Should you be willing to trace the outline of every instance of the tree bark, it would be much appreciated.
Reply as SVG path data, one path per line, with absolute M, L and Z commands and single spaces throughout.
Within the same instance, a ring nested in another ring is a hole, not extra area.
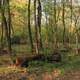
M 34 49 L 33 43 L 31 30 L 30 17 L 30 8 L 31 0 L 28 0 L 28 25 L 29 37 L 30 42 L 31 46 L 31 50 L 33 53 L 33 47 Z
M 5 36 L 7 40 L 9 53 L 11 54 L 11 33 L 10 30 L 11 32 L 10 24 L 10 20 L 11 22 L 10 17 L 10 11 L 9 4 L 9 0 L 4 1 L 6 0 L 2 0 L 1 3 L 1 9 L 2 21 L 2 25 L 3 23 L 2 28 L 4 25 L 5 35 Z M 5 8 L 6 6 L 4 5 L 7 5 L 8 15 L 8 20 L 9 20 L 8 22 L 5 16 Z M 3 32 L 2 31 L 2 33 L 3 33 Z
M 42 12 L 41 2 L 42 1 L 38 0 L 38 9 L 37 7 L 38 12 L 37 21 L 38 25 L 38 29 L 39 33 L 38 31 L 39 35 L 38 38 L 39 36 L 39 42 L 40 48 L 42 48 L 42 44 L 41 31 L 41 24 Z
M 63 45 L 65 45 L 65 3 L 64 5 L 65 2 L 66 1 L 62 0 L 63 11 L 62 12 L 62 16 L 63 28 Z
M 10 9 L 10 5 L 9 0 L 7 0 L 7 2 L 8 8 L 7 6 L 8 12 L 8 19 L 7 23 L 8 27 L 8 41 L 9 39 L 8 44 L 9 50 L 12 55 L 12 51 L 11 42 L 11 18 Z
M 34 0 L 34 20 L 35 28 L 35 32 L 36 44 L 36 53 L 39 54 L 39 47 L 38 34 L 38 30 L 37 23 L 36 10 L 36 0 Z
M 54 0 L 54 27 L 55 31 L 54 36 L 55 48 L 56 49 L 58 47 L 57 42 L 57 24 L 56 11 L 56 0 Z

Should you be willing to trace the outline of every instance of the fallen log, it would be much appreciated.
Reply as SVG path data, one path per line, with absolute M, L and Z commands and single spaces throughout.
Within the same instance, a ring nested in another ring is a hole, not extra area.
M 57 62 L 61 62 L 61 54 L 60 54 L 56 52 L 56 53 L 51 54 L 48 56 L 47 56 L 43 54 L 39 54 L 27 57 L 17 57 L 14 64 L 17 66 L 24 67 L 28 67 L 30 61 L 48 61 L 46 62 L 52 63 Z M 46 59 L 47 59 L 48 60 L 46 60 Z

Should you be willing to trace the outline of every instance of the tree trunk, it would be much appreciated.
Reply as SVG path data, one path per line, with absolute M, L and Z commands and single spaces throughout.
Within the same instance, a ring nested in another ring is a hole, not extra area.
M 62 4 L 63 8 L 62 16 L 63 28 L 63 45 L 65 45 L 65 3 L 64 5 L 65 1 L 63 0 L 62 0 Z
M 76 54 L 78 54 L 78 35 L 76 31 Z
M 5 37 L 7 38 L 8 48 L 10 55 L 11 53 L 11 41 L 10 36 L 11 38 L 11 34 L 10 29 L 11 31 L 10 26 L 10 20 L 9 19 L 9 23 L 7 21 L 5 15 L 5 5 L 7 4 L 8 5 L 7 10 L 8 8 L 8 20 L 9 18 L 10 19 L 10 15 L 9 2 L 8 0 L 6 1 L 2 0 L 1 5 L 1 10 L 2 20 L 5 31 Z
M 8 12 L 8 24 L 7 22 L 8 28 L 8 40 L 9 38 L 8 45 L 10 53 L 12 53 L 11 42 L 11 18 L 10 9 L 10 5 L 9 0 L 7 0 L 7 2 L 8 8 L 7 6 Z
M 3 24 L 3 20 L 2 19 L 1 27 L 2 31 L 1 29 L 1 49 L 5 48 L 4 47 L 4 31 L 3 33 L 4 29 L 3 26 L 4 28 Z
M 38 29 L 37 24 L 36 11 L 36 0 L 34 0 L 34 18 L 35 28 L 35 32 L 36 44 L 36 53 L 39 54 L 39 47 L 38 34 Z
M 70 30 L 71 30 L 72 24 L 72 14 L 73 10 L 72 5 L 72 0 L 70 0 L 70 9 L 71 13 L 70 20 L 71 18 Z M 70 46 L 71 38 L 69 37 L 69 45 L 70 47 L 71 45 Z M 72 36 L 71 35 L 71 31 L 70 33 L 69 36 Z
M 54 37 L 55 46 L 54 44 L 56 50 L 57 46 L 58 48 L 57 41 L 57 25 L 56 12 L 56 0 L 54 0 L 54 26 L 55 30 Z
M 37 11 L 38 9 L 37 21 L 38 25 L 38 29 L 39 33 L 38 31 L 39 35 L 38 38 L 39 36 L 39 42 L 40 48 L 42 48 L 42 44 L 41 31 L 41 23 L 42 13 L 42 9 L 40 0 L 38 0 L 38 6 Z
M 33 53 L 33 47 L 34 49 L 33 44 L 32 35 L 31 30 L 30 17 L 30 8 L 31 0 L 29 0 L 28 3 L 28 25 L 29 37 L 30 42 L 31 46 L 31 49 Z

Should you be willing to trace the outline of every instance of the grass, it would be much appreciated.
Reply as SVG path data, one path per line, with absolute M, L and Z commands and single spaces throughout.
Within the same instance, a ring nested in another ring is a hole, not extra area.
M 21 52 L 25 52 L 23 53 L 30 52 L 31 51 L 30 46 L 24 45 L 13 45 L 12 47 L 13 51 L 18 52 L 16 53 Z
M 17 67 L 19 68 L 15 67 L 17 68 L 13 67 L 0 67 L 0 73 L 5 73 L 5 74 L 9 73 L 13 73 L 22 72 L 27 72 L 29 71 L 25 68 L 21 68 Z
M 79 56 L 75 55 L 74 56 L 72 55 L 68 55 L 69 53 L 64 57 L 64 54 L 63 57 L 62 62 L 58 63 L 51 63 L 43 62 L 35 61 L 31 62 L 29 67 L 27 68 L 31 71 L 29 72 L 35 72 L 36 70 L 36 69 L 41 71 L 39 72 L 45 72 L 46 71 L 50 72 L 54 69 L 59 69 L 60 70 L 62 75 L 66 72 L 70 70 L 75 70 L 80 69 L 80 56 L 78 55 Z

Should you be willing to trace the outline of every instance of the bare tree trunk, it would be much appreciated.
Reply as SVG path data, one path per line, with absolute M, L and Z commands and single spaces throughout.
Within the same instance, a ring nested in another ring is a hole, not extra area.
M 11 22 L 10 17 L 10 15 L 9 2 L 8 0 L 6 1 L 2 0 L 1 3 L 1 10 L 2 20 L 5 31 L 5 37 L 7 38 L 8 48 L 10 55 L 11 53 L 11 41 L 10 36 L 11 38 L 11 34 L 10 29 L 11 31 L 10 24 L 10 20 Z M 8 18 L 9 22 L 7 22 L 5 15 L 5 6 L 7 3 L 8 14 Z
M 2 28 L 1 33 L 1 49 L 5 48 L 4 47 L 4 31 L 3 33 L 4 27 L 3 29 L 4 25 L 3 27 L 3 20 L 1 24 L 1 30 Z
M 75 18 L 75 25 L 76 31 L 75 35 L 76 45 L 76 54 L 78 54 L 78 43 L 79 45 L 78 41 L 78 37 L 77 26 L 77 22 L 78 18 Z
M 2 18 L 5 30 L 5 36 L 7 37 L 7 41 L 9 45 L 9 40 L 8 29 L 6 18 L 3 11 L 0 12 L 2 12 L 1 16 L 2 14 Z
M 54 25 L 55 31 L 54 36 L 55 48 L 56 50 L 58 46 L 57 43 L 57 24 L 56 11 L 56 0 L 54 0 Z
M 10 9 L 10 5 L 9 0 L 7 0 L 7 2 L 8 8 L 7 6 L 8 12 L 8 24 L 7 22 L 8 28 L 8 41 L 9 39 L 8 44 L 8 45 L 10 53 L 11 54 L 12 53 L 11 40 L 11 18 Z
M 29 37 L 30 42 L 31 46 L 32 53 L 33 51 L 33 47 L 34 49 L 33 43 L 31 30 L 31 26 L 30 22 L 31 24 L 30 19 L 30 8 L 31 0 L 29 0 L 28 3 L 28 25 Z
M 34 0 L 34 15 L 35 27 L 35 32 L 36 44 L 36 53 L 39 54 L 39 47 L 38 34 L 38 29 L 37 24 L 36 11 L 36 0 Z
M 70 5 L 71 17 L 70 16 L 71 22 L 70 29 L 71 31 L 72 24 L 72 14 L 73 10 L 72 5 L 72 0 L 70 0 Z M 69 37 L 69 45 L 70 47 L 71 38 Z M 71 36 L 71 32 L 70 31 L 70 35 L 68 35 Z
M 65 1 L 63 0 L 62 0 L 62 4 L 63 8 L 62 16 L 63 28 L 63 45 L 65 45 L 65 3 L 64 5 Z
M 3 17 L 1 17 L 1 49 L 5 48 L 4 47 L 3 36 Z M 0 10 L 2 11 L 2 1 L 0 0 Z M 2 16 L 2 12 L 1 13 Z
M 41 2 L 42 1 L 38 0 L 38 6 L 37 11 L 38 9 L 37 21 L 38 25 L 38 29 L 39 33 L 38 31 L 39 35 L 38 38 L 39 36 L 39 42 L 40 48 L 42 48 L 42 44 L 41 31 L 41 24 L 42 12 Z
M 76 54 L 78 54 L 78 36 L 77 31 L 75 37 L 76 35 Z
M 75 13 L 74 15 L 75 21 L 74 20 L 75 24 L 75 32 L 76 30 L 75 34 L 76 46 L 76 54 L 78 54 L 78 43 L 79 45 L 78 39 L 78 35 L 77 26 L 79 18 L 79 14 L 78 17 Z

